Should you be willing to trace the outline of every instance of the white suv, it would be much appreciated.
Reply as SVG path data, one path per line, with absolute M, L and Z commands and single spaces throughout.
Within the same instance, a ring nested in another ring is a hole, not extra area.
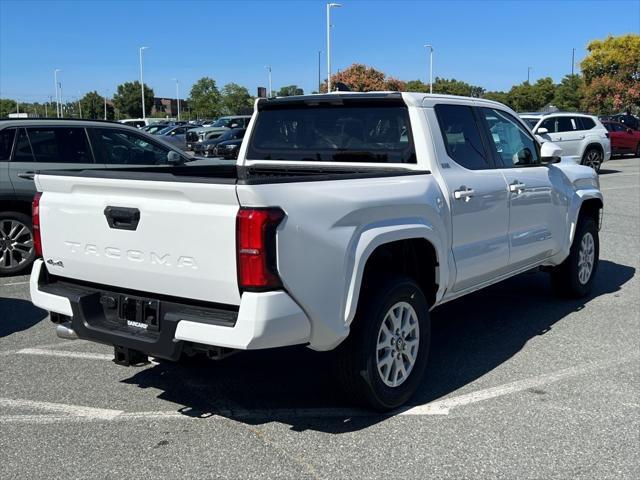
M 599 171 L 602 163 L 609 160 L 611 156 L 611 147 L 608 133 L 597 117 L 584 114 L 572 113 L 523 113 L 519 115 L 537 136 L 541 142 L 548 141 L 555 143 L 563 149 L 563 159 L 569 159 L 581 164 L 589 166 Z

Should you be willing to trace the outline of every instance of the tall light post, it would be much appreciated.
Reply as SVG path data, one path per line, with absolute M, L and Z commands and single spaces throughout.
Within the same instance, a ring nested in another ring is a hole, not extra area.
M 575 57 L 575 48 L 572 48 L 572 55 L 571 70 L 571 74 L 573 77 L 574 73 Z
M 527 66 L 527 83 L 530 83 L 530 72 L 532 69 L 533 68 L 529 66 L 528 68 Z
M 103 96 L 104 104 L 104 120 L 107 120 L 107 98 L 106 93 L 107 95 L 108 91 L 105 91 L 105 95 Z
M 268 72 L 268 81 L 269 87 L 268 98 L 269 98 L 273 95 L 272 84 L 272 67 L 270 66 L 265 66 L 265 68 Z
M 177 120 L 180 121 L 180 106 L 179 87 L 179 83 L 178 79 L 174 78 L 176 85 L 176 90 L 177 110 Z
M 427 44 L 423 46 L 429 49 L 430 50 L 429 75 L 430 94 L 434 93 L 433 92 L 433 57 L 434 49 L 431 44 Z
M 318 50 L 318 93 L 320 93 L 321 83 L 321 55 L 322 51 L 320 50 Z
M 143 52 L 144 50 L 150 48 L 148 47 L 140 47 L 139 51 L 140 69 L 141 96 L 142 98 L 142 118 L 146 120 L 145 101 L 145 92 L 143 78 Z
M 54 85 L 56 100 L 56 110 L 57 118 L 60 118 L 60 104 L 58 92 L 58 87 L 57 74 L 62 70 L 60 69 L 55 69 L 54 72 Z
M 343 5 L 336 3 L 328 3 L 326 6 L 326 17 L 327 26 L 326 24 L 327 34 L 327 77 L 328 75 L 327 84 L 327 93 L 331 92 L 331 37 L 330 32 L 331 27 L 330 14 L 331 8 L 335 7 L 339 8 Z

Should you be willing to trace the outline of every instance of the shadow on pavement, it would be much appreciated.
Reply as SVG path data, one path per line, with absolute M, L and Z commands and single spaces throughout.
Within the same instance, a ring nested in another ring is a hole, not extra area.
M 266 351 L 243 352 L 217 363 L 205 360 L 177 364 L 165 363 L 143 370 L 127 379 L 125 383 L 162 390 L 158 398 L 183 406 L 179 410 L 186 415 L 206 417 L 212 415 L 219 415 L 252 425 L 278 421 L 289 424 L 293 430 L 315 430 L 333 433 L 340 433 L 358 430 L 385 420 L 388 416 L 374 415 L 336 418 L 319 415 L 282 416 L 276 412 L 271 417 L 268 410 L 352 408 L 347 399 L 343 397 L 332 377 L 327 355 L 299 347 Z M 432 313 L 433 332 L 429 366 L 425 378 L 410 404 L 419 405 L 435 400 L 481 377 L 512 357 L 533 337 L 543 335 L 552 329 L 554 324 L 573 312 L 581 310 L 592 298 L 617 291 L 635 275 L 635 268 L 601 260 L 593 292 L 589 299 L 567 300 L 554 295 L 546 273 L 524 274 L 442 306 Z M 263 417 L 251 415 L 252 409 L 267 412 Z
M 7 336 L 20 331 L 27 330 L 48 316 L 47 312 L 35 306 L 28 300 L 0 297 L 0 338 Z
M 604 175 L 616 173 L 620 173 L 621 172 L 620 170 L 616 170 L 610 169 L 601 168 L 599 172 L 598 171 L 599 175 Z

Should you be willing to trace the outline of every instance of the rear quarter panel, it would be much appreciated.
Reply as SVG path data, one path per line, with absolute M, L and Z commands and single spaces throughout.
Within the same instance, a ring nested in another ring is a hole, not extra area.
M 367 257 L 379 244 L 406 238 L 425 238 L 432 243 L 441 256 L 444 250 L 441 235 L 445 230 L 445 209 L 437 199 L 442 196 L 433 175 L 420 174 L 392 177 L 252 185 L 238 185 L 237 194 L 241 206 L 270 206 L 282 208 L 288 216 L 279 227 L 277 236 L 278 268 L 285 288 L 311 319 L 312 326 L 310 347 L 319 350 L 331 349 L 347 336 L 357 305 L 361 277 Z M 446 284 L 441 280 L 448 275 L 446 261 L 440 260 L 440 285 Z

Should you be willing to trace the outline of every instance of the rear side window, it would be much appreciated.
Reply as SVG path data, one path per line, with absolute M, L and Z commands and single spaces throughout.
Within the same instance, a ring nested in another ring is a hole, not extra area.
M 482 142 L 477 122 L 471 107 L 460 105 L 436 105 L 435 110 L 448 154 L 456 163 L 468 169 L 477 170 L 490 168 L 488 157 Z
M 248 148 L 247 155 L 248 160 L 274 160 L 342 162 L 409 163 L 417 163 L 411 132 L 407 107 L 394 102 L 372 102 L 353 104 L 345 101 L 345 105 L 292 105 L 276 106 L 263 110 L 259 113 Z
M 0 131 L 0 161 L 7 161 L 10 159 L 14 141 L 16 129 L 14 128 L 8 128 Z
M 589 130 L 595 127 L 597 125 L 596 124 L 593 119 L 592 119 L 588 117 L 577 117 L 577 119 L 579 123 L 579 129 L 584 130 Z
M 89 147 L 85 130 L 81 128 L 51 127 L 35 127 L 27 129 L 28 139 L 36 162 L 47 163 L 93 163 L 93 161 Z

